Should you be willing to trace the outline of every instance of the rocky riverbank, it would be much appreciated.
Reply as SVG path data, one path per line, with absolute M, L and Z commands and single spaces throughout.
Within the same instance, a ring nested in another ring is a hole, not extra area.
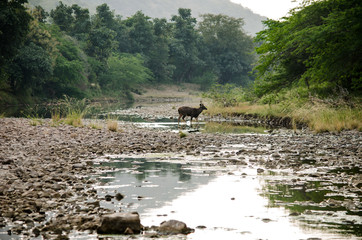
M 345 183 L 343 193 L 361 195 L 362 179 L 360 174 L 351 175 L 346 173 L 350 169 L 355 169 L 361 167 L 362 152 L 361 148 L 362 133 L 353 131 L 331 134 L 313 134 L 309 133 L 295 134 L 290 132 L 260 135 L 232 135 L 193 133 L 181 139 L 178 133 L 166 131 L 137 128 L 131 124 L 119 123 L 119 131 L 113 132 L 104 127 L 100 129 L 94 129 L 90 127 L 75 127 L 61 124 L 56 126 L 49 120 L 42 120 L 37 124 L 32 124 L 32 120 L 17 118 L 2 118 L 0 122 L 0 227 L 9 230 L 9 234 L 20 234 L 30 238 L 41 235 L 46 239 L 55 238 L 65 238 L 71 230 L 86 231 L 95 231 L 100 225 L 100 217 L 112 211 L 99 207 L 99 199 L 94 188 L 95 181 L 87 177 L 102 169 L 93 167 L 93 160 L 108 154 L 131 154 L 172 152 L 199 156 L 207 146 L 214 146 L 215 151 L 209 157 L 222 160 L 214 160 L 219 164 L 258 164 L 261 173 L 264 169 L 290 169 L 295 172 L 295 182 L 304 176 L 334 180 Z M 244 148 L 226 155 L 217 151 L 218 147 L 229 144 L 245 144 Z M 360 210 L 359 196 L 347 206 L 351 210 Z M 302 172 L 307 169 L 316 169 L 320 167 L 328 167 L 327 171 Z M 330 169 L 341 170 L 329 173 Z

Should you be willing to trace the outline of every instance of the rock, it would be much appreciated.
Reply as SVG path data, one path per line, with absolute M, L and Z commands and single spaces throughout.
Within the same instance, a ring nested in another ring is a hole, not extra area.
M 135 213 L 117 213 L 106 215 L 103 216 L 101 220 L 101 226 L 97 229 L 97 233 L 102 234 L 122 234 L 129 233 L 131 229 L 131 231 L 136 234 L 140 233 L 141 229 L 140 219 L 138 213 L 134 212 Z
M 33 234 L 37 237 L 39 236 L 41 231 L 40 232 L 39 228 L 35 227 L 33 230 Z
M 188 228 L 186 224 L 180 221 L 174 220 L 170 220 L 168 221 L 162 222 L 158 230 L 161 234 L 188 234 L 194 231 L 193 229 L 189 228 Z
M 288 215 L 290 216 L 299 216 L 301 214 L 297 212 L 293 212 Z
M 115 196 L 116 200 L 119 201 L 123 199 L 124 197 L 125 196 L 120 193 L 117 193 Z

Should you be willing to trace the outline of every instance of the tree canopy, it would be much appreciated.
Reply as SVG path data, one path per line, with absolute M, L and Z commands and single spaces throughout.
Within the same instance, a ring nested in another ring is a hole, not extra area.
M 309 93 L 315 93 L 323 96 L 341 88 L 350 92 L 360 92 L 362 88 L 361 70 L 362 66 L 361 58 L 362 48 L 362 27 L 361 23 L 362 15 L 362 2 L 357 0 L 326 0 L 322 1 L 305 1 L 302 6 L 292 11 L 290 16 L 284 18 L 279 21 L 269 20 L 265 22 L 267 28 L 263 31 L 259 32 L 256 39 L 261 45 L 257 48 L 257 52 L 260 56 L 256 69 L 259 74 L 255 85 L 256 91 L 260 96 L 272 92 L 277 92 L 284 88 L 297 87 L 307 88 Z
M 94 15 L 90 16 L 89 11 L 75 4 L 69 6 L 61 2 L 48 14 L 40 5 L 28 10 L 24 5 L 26 0 L 7 0 L 0 2 L 0 102 L 11 102 L 5 99 L 11 96 L 22 101 L 58 98 L 65 94 L 74 97 L 81 97 L 103 95 L 130 98 L 132 91 L 139 92 L 139 86 L 145 84 L 178 83 L 199 83 L 204 90 L 215 84 L 233 84 L 239 87 L 254 86 L 255 92 L 259 97 L 293 88 L 302 89 L 303 94 L 315 93 L 322 96 L 341 89 L 346 92 L 357 94 L 362 91 L 361 76 L 361 2 L 356 0 L 307 0 L 299 7 L 291 11 L 289 16 L 278 20 L 265 20 L 265 30 L 259 32 L 255 40 L 244 32 L 244 19 L 224 15 L 204 14 L 199 21 L 193 17 L 190 9 L 182 8 L 171 19 L 157 18 L 153 19 L 139 11 L 132 16 L 124 19 L 114 13 L 106 3 L 98 6 Z

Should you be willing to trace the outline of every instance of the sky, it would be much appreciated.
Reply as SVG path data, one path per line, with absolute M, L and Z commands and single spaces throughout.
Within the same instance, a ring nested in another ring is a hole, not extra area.
M 244 7 L 246 7 L 252 10 L 253 12 L 272 19 L 276 20 L 282 17 L 286 16 L 290 9 L 291 9 L 298 6 L 301 1 L 302 0 L 295 0 L 297 1 L 289 0 L 229 0 L 232 2 L 240 4 Z

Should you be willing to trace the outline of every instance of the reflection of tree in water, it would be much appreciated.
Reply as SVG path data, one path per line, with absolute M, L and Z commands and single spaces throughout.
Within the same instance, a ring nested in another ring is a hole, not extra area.
M 337 206 L 331 205 L 331 206 L 323 204 L 324 201 L 331 199 L 339 201 L 342 201 L 348 198 L 340 195 L 331 196 L 326 194 L 334 192 L 332 190 L 326 189 L 320 181 L 309 181 L 301 185 L 287 184 L 283 184 L 281 180 L 280 182 L 267 181 L 267 184 L 262 188 L 263 193 L 261 194 L 269 199 L 269 207 L 276 207 L 283 206 L 293 212 L 303 213 L 308 210 L 315 211 L 330 211 L 330 217 L 332 212 L 342 211 L 346 211 L 347 215 L 356 216 L 361 215 L 361 212 L 351 211 L 342 204 Z M 362 224 L 342 224 L 334 222 L 323 222 L 333 228 L 338 229 L 342 231 L 342 233 L 346 232 L 354 234 L 358 236 L 362 235 Z
M 137 159 L 133 158 L 127 158 L 123 159 L 114 159 L 117 160 L 122 160 L 118 162 L 111 162 L 105 163 L 102 165 L 112 167 L 118 169 L 131 169 L 137 171 L 137 174 L 133 174 L 137 180 L 141 181 L 145 180 L 148 176 L 154 175 L 162 177 L 169 175 L 167 174 L 178 175 L 179 177 L 179 181 L 189 181 L 191 178 L 191 170 L 182 168 L 182 164 L 177 163 L 163 162 L 159 162 L 147 161 L 146 159 L 142 158 Z M 114 175 L 114 172 L 110 174 Z

